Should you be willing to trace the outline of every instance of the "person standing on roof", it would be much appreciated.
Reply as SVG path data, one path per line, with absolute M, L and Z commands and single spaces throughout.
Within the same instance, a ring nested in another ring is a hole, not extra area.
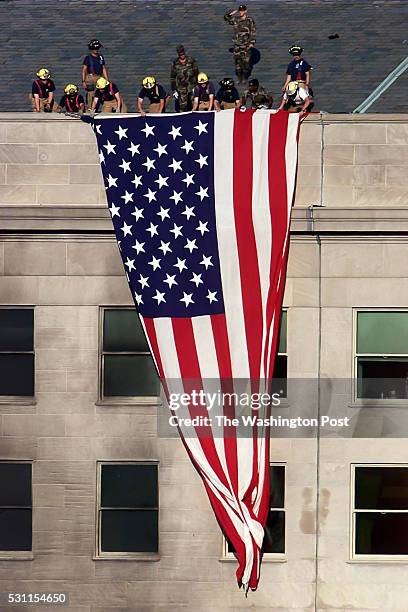
M 292 61 L 288 64 L 287 71 L 287 76 L 284 84 L 282 87 L 282 92 L 285 92 L 288 84 L 292 81 L 296 81 L 304 84 L 308 89 L 310 85 L 312 66 L 307 61 L 301 57 L 304 49 L 299 45 L 295 45 L 290 46 L 289 52 L 293 57 Z
M 146 76 L 142 82 L 142 88 L 139 93 L 137 104 L 139 113 L 143 116 L 147 115 L 143 109 L 143 103 L 145 98 L 148 98 L 149 102 L 149 113 L 161 113 L 165 112 L 166 98 L 166 92 L 162 86 L 156 82 L 155 76 Z
M 192 110 L 192 92 L 197 82 L 198 72 L 198 68 L 196 60 L 186 54 L 185 49 L 183 45 L 178 45 L 176 49 L 178 56 L 172 63 L 170 78 L 171 88 L 175 102 L 175 108 L 176 112 L 184 112 Z
M 85 104 L 83 96 L 79 92 L 78 86 L 74 84 L 67 84 L 64 89 L 64 94 L 61 98 L 57 110 L 59 112 L 63 112 L 65 111 L 75 113 L 80 113 L 84 112 L 85 108 Z
M 240 97 L 238 91 L 235 86 L 233 79 L 229 78 L 225 78 L 218 82 L 220 86 L 215 97 L 215 108 L 217 111 L 231 109 L 240 106 Z
M 201 72 L 197 78 L 198 83 L 193 92 L 193 111 L 199 110 L 200 111 L 209 111 L 214 110 L 214 105 L 215 89 L 213 83 L 209 81 L 208 77 L 205 73 Z
M 82 68 L 82 82 L 84 87 L 87 92 L 87 104 L 88 108 L 91 108 L 97 80 L 101 77 L 104 77 L 108 81 L 108 73 L 104 57 L 99 51 L 102 45 L 98 39 L 93 39 L 89 42 L 88 47 L 91 53 L 84 57 Z
M 122 100 L 118 88 L 115 83 L 111 82 L 103 77 L 100 77 L 96 83 L 96 87 L 92 105 L 92 110 L 105 113 L 121 112 L 122 108 Z
M 52 112 L 54 105 L 54 97 L 55 85 L 51 78 L 50 71 L 46 68 L 42 68 L 37 71 L 36 75 L 38 78 L 32 83 L 32 91 L 29 97 L 30 97 L 33 112 Z
M 238 9 L 227 12 L 224 16 L 224 20 L 228 23 L 233 26 L 234 31 L 233 36 L 233 53 L 236 73 L 239 84 L 248 79 L 251 71 L 251 48 L 255 45 L 256 39 L 256 28 L 255 21 L 247 15 L 247 5 L 241 4 Z

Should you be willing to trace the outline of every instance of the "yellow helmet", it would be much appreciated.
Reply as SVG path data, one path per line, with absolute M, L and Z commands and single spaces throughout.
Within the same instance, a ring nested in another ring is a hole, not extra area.
M 40 79 L 47 79 L 50 77 L 50 73 L 48 69 L 46 68 L 42 68 L 38 70 L 36 74 Z
M 144 88 L 148 89 L 152 89 L 154 86 L 156 82 L 156 81 L 155 77 L 151 76 L 148 76 L 144 78 L 142 82 Z
M 208 77 L 206 73 L 202 72 L 198 74 L 198 78 L 197 79 L 199 84 L 203 84 L 208 82 Z
M 64 89 L 65 94 L 70 95 L 74 95 L 78 93 L 78 89 L 77 85 L 70 83 L 71 84 L 67 84 Z
M 296 92 L 299 86 L 299 85 L 298 81 L 294 80 L 296 81 L 290 81 L 287 86 L 286 90 L 288 95 L 294 95 Z
M 99 77 L 96 83 L 96 88 L 99 89 L 103 89 L 107 86 L 108 86 L 110 82 L 106 79 L 103 77 Z

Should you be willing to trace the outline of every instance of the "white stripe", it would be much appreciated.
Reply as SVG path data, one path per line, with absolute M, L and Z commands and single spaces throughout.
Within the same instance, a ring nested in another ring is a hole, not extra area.
M 233 378 L 249 378 L 249 366 L 245 328 L 238 253 L 235 227 L 233 193 L 233 133 L 235 113 L 227 113 L 221 112 L 215 114 L 214 127 L 214 181 L 216 224 L 225 312 L 231 357 Z

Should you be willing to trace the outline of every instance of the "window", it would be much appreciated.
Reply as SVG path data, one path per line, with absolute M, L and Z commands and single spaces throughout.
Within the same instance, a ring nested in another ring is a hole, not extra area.
M 262 550 L 264 554 L 264 558 L 276 559 L 277 560 L 285 558 L 285 464 L 271 464 L 269 472 L 270 476 L 270 497 L 269 512 L 265 529 L 265 535 Z M 232 544 L 229 540 L 225 540 L 224 558 L 235 558 L 233 554 L 234 548 Z
M 0 556 L 19 556 L 22 552 L 32 551 L 32 463 L 8 462 L 0 462 Z
M 158 464 L 153 462 L 147 463 L 98 463 L 98 500 L 97 523 L 97 556 L 102 557 L 137 557 L 149 555 L 157 555 L 158 551 Z
M 399 557 L 408 555 L 408 465 L 353 465 L 352 477 L 352 559 L 383 559 Z
M 104 308 L 102 312 L 101 371 L 101 399 L 111 398 L 122 401 L 125 399 L 132 400 L 136 397 L 156 397 L 160 394 L 159 381 L 147 342 L 137 313 L 134 308 L 118 308 L 114 309 Z
M 279 393 L 280 397 L 287 398 L 287 317 L 287 310 L 282 310 L 281 315 L 277 354 L 276 354 L 274 367 L 272 389 L 272 393 Z
M 357 382 L 356 390 L 358 398 L 395 400 L 408 398 L 408 312 L 400 311 L 358 311 L 357 316 L 357 329 L 355 367 Z
M 30 308 L 0 308 L 0 397 L 29 397 L 34 395 L 34 310 Z

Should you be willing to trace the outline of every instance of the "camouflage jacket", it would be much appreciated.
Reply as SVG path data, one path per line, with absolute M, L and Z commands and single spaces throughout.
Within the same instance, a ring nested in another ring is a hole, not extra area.
M 187 55 L 187 60 L 185 64 L 180 63 L 178 58 L 174 60 L 171 68 L 170 79 L 172 91 L 183 89 L 188 89 L 188 91 L 192 91 L 197 82 L 198 70 L 197 61 L 193 58 Z
M 254 20 L 248 16 L 242 18 L 237 14 L 232 16 L 229 11 L 228 13 L 224 15 L 224 20 L 234 27 L 233 42 L 234 45 L 254 45 L 256 41 L 256 26 Z
M 271 96 L 270 95 L 265 88 L 260 85 L 256 92 L 250 92 L 249 89 L 245 90 L 243 94 L 243 101 L 245 102 L 250 101 L 252 108 L 256 108 L 262 105 L 269 105 L 271 100 Z

